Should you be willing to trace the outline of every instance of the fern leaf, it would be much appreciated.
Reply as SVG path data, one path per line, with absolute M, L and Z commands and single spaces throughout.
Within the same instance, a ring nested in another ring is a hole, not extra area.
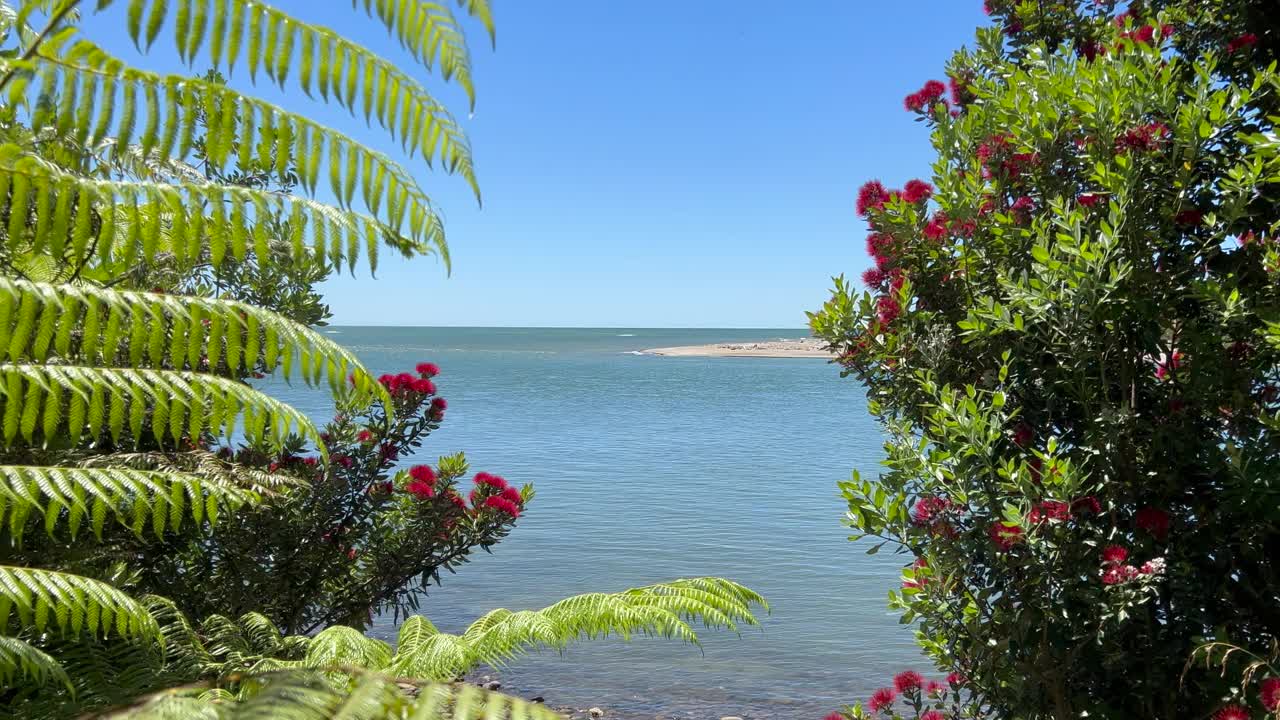
M 35 441 L 35 426 L 41 415 L 43 396 L 53 384 L 67 392 L 89 400 L 90 414 L 88 424 L 77 437 L 61 437 L 72 441 L 97 439 L 102 432 L 103 405 L 108 406 L 106 428 L 118 443 L 127 433 L 136 442 L 141 440 L 144 423 L 152 414 L 151 402 L 162 397 L 168 404 L 181 403 L 197 428 L 231 440 L 237 428 L 252 442 L 266 441 L 280 448 L 293 432 L 305 436 L 325 454 L 326 450 L 313 423 L 301 412 L 263 393 L 238 382 L 207 374 L 143 369 L 19 364 L 0 364 L 0 377 L 3 381 L 0 403 L 6 420 L 4 442 L 11 444 L 19 433 L 29 443 Z M 11 428 L 7 416 L 15 412 L 20 421 Z M 173 437 L 175 444 L 184 437 Z
M 158 534 L 167 526 L 177 528 L 182 521 L 181 508 L 190 507 L 188 513 L 195 522 L 202 521 L 202 510 L 210 501 L 229 509 L 257 502 L 261 496 L 251 490 L 211 481 L 192 475 L 180 473 L 142 471 L 120 467 L 89 468 L 19 466 L 0 466 L 0 524 L 9 516 L 44 515 L 47 529 L 50 533 L 55 525 L 65 521 L 70 527 L 72 538 L 77 534 L 78 518 L 100 512 L 99 506 L 113 512 L 123 525 L 130 526 L 123 514 L 140 498 L 154 512 L 169 513 L 163 522 L 156 522 L 154 528 Z M 18 541 L 22 535 L 12 533 Z M 173 515 L 175 508 L 181 515 Z
M 28 686 L 43 686 L 55 681 L 71 688 L 71 683 L 64 669 L 54 658 L 35 647 L 17 638 L 0 636 L 0 683 L 10 687 L 20 682 Z
M 112 634 L 143 640 L 159 639 L 159 626 L 145 606 L 107 583 L 71 574 L 40 569 L 6 566 L 0 566 L 0 603 L 10 626 L 41 632 L 54 629 L 63 636 L 90 635 L 108 636 Z

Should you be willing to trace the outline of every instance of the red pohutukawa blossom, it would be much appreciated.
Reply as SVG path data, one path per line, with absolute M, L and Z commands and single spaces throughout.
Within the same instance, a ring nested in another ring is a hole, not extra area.
M 513 518 L 518 518 L 520 511 L 519 506 L 506 498 L 499 496 L 492 496 L 484 499 L 484 507 L 495 509 L 508 515 Z
M 920 720 L 945 720 L 945 716 L 938 710 L 929 710 L 920 715 Z
M 1220 709 L 1214 716 L 1214 720 L 1250 720 L 1250 714 L 1247 708 L 1236 704 L 1231 704 Z
M 1077 200 L 1079 204 L 1085 207 L 1092 208 L 1102 200 L 1102 196 L 1095 193 L 1084 193 L 1078 196 Z
M 434 377 L 440 373 L 440 369 L 436 364 L 429 362 L 424 362 L 416 364 L 415 369 L 418 373 L 427 377 Z
M 952 104 L 959 107 L 966 105 L 972 102 L 976 97 L 970 88 L 972 77 L 965 75 L 960 76 L 950 76 L 948 82 Z
M 864 284 L 870 289 L 878 288 L 884 281 L 886 274 L 877 267 L 872 267 L 863 272 L 861 277 Z
M 935 680 L 929 680 L 926 685 L 926 694 L 933 696 L 941 696 L 946 690 L 945 686 L 941 683 Z M 941 720 L 941 716 L 939 716 L 939 720 Z
M 405 490 L 411 494 L 419 498 L 426 499 L 433 498 L 435 491 L 432 484 L 421 480 L 414 479 L 405 486 Z
M 1127 131 L 1116 140 L 1116 152 L 1121 153 L 1132 151 L 1152 152 L 1159 149 L 1172 135 L 1170 129 L 1163 123 L 1156 122 L 1136 127 Z
M 1134 521 L 1136 526 L 1149 534 L 1157 540 L 1162 541 L 1166 539 L 1170 528 L 1170 516 L 1165 510 L 1148 506 L 1137 511 Z
M 904 200 L 910 203 L 916 203 L 928 200 L 932 195 L 934 189 L 930 184 L 918 179 L 914 179 L 907 182 L 904 186 L 902 196 Z
M 1127 549 L 1121 546 L 1115 545 L 1109 545 L 1102 549 L 1102 562 L 1107 565 L 1118 565 L 1124 563 L 1128 558 L 1129 554 Z
M 1194 209 L 1179 211 L 1175 217 L 1175 223 L 1182 225 L 1199 225 L 1203 220 L 1204 215 L 1200 210 Z
M 920 498 L 912 509 L 911 514 L 913 523 L 920 526 L 928 526 L 941 519 L 943 515 L 953 508 L 953 504 L 950 500 L 933 496 L 925 496 Z
M 373 433 L 368 430 L 360 430 L 357 435 L 357 440 L 361 443 L 370 443 L 374 438 Z
M 1067 521 L 1071 518 L 1070 508 L 1067 503 L 1059 501 L 1048 500 L 1035 505 L 1028 515 L 1029 522 L 1033 524 L 1051 520 L 1056 521 Z
M 845 716 L 838 712 L 832 712 L 825 717 L 824 720 L 846 720 Z
M 949 685 L 953 687 L 959 687 L 965 684 L 966 679 L 960 672 L 950 672 L 946 679 Z
M 878 180 L 873 180 L 866 183 L 860 188 L 856 203 L 856 210 L 859 215 L 865 217 L 871 210 L 881 208 L 890 195 Z
M 1280 708 L 1280 678 L 1273 677 L 1265 679 L 1261 682 L 1259 695 L 1261 704 L 1267 711 L 1272 712 Z
M 420 394 L 427 395 L 434 394 L 436 391 L 436 387 L 431 380 L 424 378 L 418 378 L 420 379 L 413 380 L 410 386 L 413 391 Z
M 513 503 L 519 504 L 523 502 L 522 496 L 519 490 L 514 487 L 506 487 L 499 496 Z
M 503 478 L 491 474 L 487 472 L 480 472 L 475 475 L 473 482 L 478 486 L 488 486 L 494 488 L 499 491 L 505 490 L 508 486 L 506 482 Z
M 1248 47 L 1252 47 L 1256 45 L 1259 38 L 1255 33 L 1250 32 L 1246 32 L 1228 41 L 1226 48 L 1228 53 L 1233 54 Z
M 896 694 L 894 690 L 886 687 L 875 691 L 868 702 L 868 710 L 875 713 L 891 706 L 896 698 Z
M 1020 447 L 1026 447 L 1034 440 L 1034 434 L 1032 429 L 1027 423 L 1020 423 L 1013 429 L 1012 436 L 1013 443 Z
M 409 476 L 413 479 L 429 485 L 434 485 L 438 479 L 435 472 L 430 466 L 424 465 L 414 465 L 408 472 Z
M 1023 531 L 1021 527 L 1013 525 L 1009 525 L 1003 522 L 996 522 L 991 525 L 988 531 L 989 537 L 999 550 L 1006 551 L 1010 549 L 1022 539 Z
M 1162 380 L 1170 377 L 1179 369 L 1184 365 L 1186 359 L 1184 354 L 1175 349 L 1167 356 L 1158 361 L 1155 373 L 1156 378 Z
M 923 236 L 927 239 L 934 241 L 941 241 L 948 235 L 946 216 L 941 212 L 937 212 L 923 230 Z
M 398 451 L 394 444 L 390 442 L 384 442 L 379 448 L 379 453 L 382 458 L 387 461 L 393 461 L 399 458 Z
M 1035 208 L 1034 200 L 1028 196 L 1021 196 L 1014 200 L 1010 207 L 1016 221 L 1020 224 L 1024 224 L 1030 221 L 1031 215 Z
M 904 100 L 904 106 L 908 111 L 917 112 L 929 110 L 941 101 L 947 90 L 947 86 L 942 82 L 935 80 L 928 80 L 920 90 L 907 96 Z
M 923 685 L 924 681 L 923 677 L 917 672 L 911 670 L 907 670 L 896 675 L 893 680 L 895 689 L 900 693 L 904 693 L 908 691 L 918 689 Z
M 893 323 L 899 316 L 901 312 L 901 307 L 897 299 L 891 296 L 882 296 L 877 302 L 877 320 L 883 326 L 887 326 Z

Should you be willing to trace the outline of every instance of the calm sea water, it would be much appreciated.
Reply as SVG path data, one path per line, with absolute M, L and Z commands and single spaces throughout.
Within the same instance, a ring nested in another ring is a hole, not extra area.
M 451 402 L 446 422 L 413 461 L 465 449 L 474 470 L 487 470 L 536 487 L 537 496 L 509 538 L 435 587 L 421 608 L 442 630 L 457 632 L 489 608 L 534 609 L 575 593 L 618 590 L 677 577 L 719 574 L 741 582 L 766 595 L 773 607 L 759 630 L 699 632 L 704 648 L 658 639 L 580 643 L 567 650 L 527 656 L 499 670 L 506 691 L 545 696 L 550 704 L 604 708 L 616 718 L 815 718 L 886 683 L 891 674 L 908 666 L 926 670 L 910 634 L 885 607 L 886 592 L 898 584 L 903 556 L 866 554 L 848 540 L 835 483 L 853 468 L 874 473 L 882 453 L 880 431 L 866 413 L 863 389 L 820 359 L 676 358 L 632 354 L 649 347 L 802 337 L 804 330 L 385 328 L 334 327 L 330 336 L 353 350 L 376 372 L 401 371 L 424 359 L 441 365 L 440 392 Z M 321 420 L 332 414 L 324 393 L 286 389 L 287 399 Z M 374 634 L 393 641 L 396 629 L 389 616 L 378 621 Z

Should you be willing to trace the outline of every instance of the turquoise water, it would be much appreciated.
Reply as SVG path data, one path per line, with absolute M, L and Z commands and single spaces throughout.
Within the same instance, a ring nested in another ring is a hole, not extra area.
M 421 608 L 442 630 L 457 632 L 490 607 L 536 608 L 578 592 L 615 590 L 677 577 L 719 574 L 749 585 L 770 599 L 773 614 L 742 634 L 702 631 L 703 649 L 660 639 L 579 643 L 563 654 L 533 654 L 499 670 L 505 689 L 560 705 L 605 707 L 616 718 L 818 718 L 844 702 L 863 697 L 905 666 L 925 670 L 910 634 L 885 607 L 886 592 L 897 584 L 903 556 L 866 554 L 848 540 L 835 483 L 855 468 L 874 473 L 881 455 L 881 432 L 866 413 L 863 389 L 818 359 L 682 358 L 631 354 L 650 347 L 803 337 L 804 330 L 335 328 L 331 337 L 355 351 L 376 372 L 400 371 L 426 359 L 443 367 L 438 386 L 451 405 L 443 428 L 429 439 L 417 461 L 464 449 L 474 467 L 535 485 L 538 495 L 509 538 L 434 589 Z M 323 392 L 286 390 L 287 399 L 321 420 L 332 412 Z M 374 634 L 394 640 L 395 628 L 389 617 L 379 620 Z

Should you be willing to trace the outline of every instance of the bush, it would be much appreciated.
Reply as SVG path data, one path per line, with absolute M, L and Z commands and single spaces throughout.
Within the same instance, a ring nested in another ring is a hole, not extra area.
M 987 5 L 1000 27 L 979 30 L 976 49 L 959 51 L 946 68 L 951 83 L 929 82 L 904 104 L 930 127 L 938 158 L 931 183 L 913 181 L 896 191 L 870 181 L 859 193 L 858 209 L 870 223 L 868 293 L 838 278 L 833 297 L 810 321 L 849 374 L 868 385 L 869 406 L 888 432 L 886 468 L 877 482 L 855 477 L 841 486 L 857 536 L 876 537 L 913 556 L 891 601 L 940 668 L 962 673 L 974 707 L 996 717 L 1200 718 L 1241 705 L 1273 711 L 1256 692 L 1265 675 L 1187 668 L 1195 649 L 1214 639 L 1267 650 L 1280 632 L 1280 605 L 1276 603 L 1280 448 L 1279 144 L 1273 127 L 1280 83 L 1271 64 L 1280 35 L 1262 3 L 1133 3 L 1121 14 L 1116 3 L 991 2 Z

